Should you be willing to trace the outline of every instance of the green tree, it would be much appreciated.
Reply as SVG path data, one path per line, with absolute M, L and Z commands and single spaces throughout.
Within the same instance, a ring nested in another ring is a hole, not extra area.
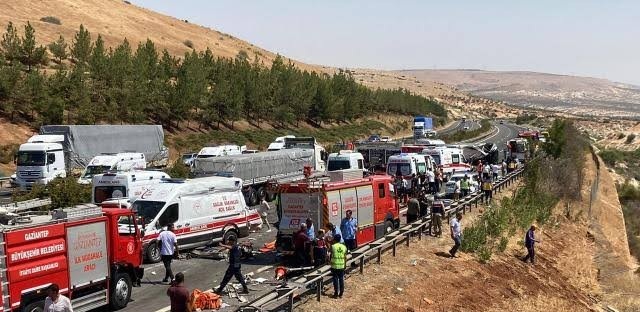
M 62 64 L 63 61 L 68 57 L 67 48 L 68 46 L 64 38 L 61 34 L 58 39 L 56 41 L 49 44 L 48 47 L 49 50 L 56 59 L 58 64 Z
M 21 40 L 20 51 L 20 60 L 23 64 L 27 66 L 27 71 L 30 72 L 33 66 L 40 65 L 38 64 L 46 65 L 47 61 L 46 52 L 46 48 L 42 46 L 36 46 L 35 30 L 28 21 L 25 27 L 25 31 L 24 35 Z
M 20 39 L 18 36 L 17 31 L 12 22 L 9 22 L 7 26 L 6 31 L 3 35 L 0 45 L 4 58 L 9 62 L 13 64 L 13 62 L 19 60 L 20 54 L 20 45 L 21 47 Z
M 71 49 L 71 55 L 76 63 L 80 65 L 84 65 L 88 61 L 92 51 L 92 45 L 90 32 L 81 24 L 79 29 L 74 38 Z

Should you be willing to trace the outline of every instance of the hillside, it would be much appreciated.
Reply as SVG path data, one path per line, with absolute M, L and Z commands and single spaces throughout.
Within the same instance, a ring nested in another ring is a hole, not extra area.
M 208 47 L 213 50 L 215 56 L 234 58 L 240 51 L 245 51 L 251 59 L 256 55 L 267 64 L 271 63 L 276 55 L 252 44 L 219 31 L 194 24 L 139 7 L 121 0 L 24 0 L 0 1 L 0 25 L 6 25 L 10 20 L 21 28 L 29 20 L 37 32 L 39 43 L 45 45 L 56 40 L 60 34 L 70 42 L 81 23 L 95 35 L 100 34 L 108 47 L 116 47 L 125 37 L 134 47 L 150 38 L 161 49 L 167 49 L 171 54 L 181 56 L 193 49 L 204 50 Z M 305 64 L 292 60 L 298 67 L 309 70 L 322 71 L 324 67 Z M 61 25 L 40 21 L 40 19 L 48 16 L 59 18 Z M 184 44 L 188 41 L 192 42 L 192 48 Z
M 640 87 L 626 84 L 618 83 L 602 79 L 531 72 L 521 72 L 513 71 L 507 72 L 472 70 L 402 70 L 395 73 L 425 82 L 434 81 L 453 86 L 461 91 L 523 107 L 549 110 L 578 115 L 617 117 L 640 117 Z

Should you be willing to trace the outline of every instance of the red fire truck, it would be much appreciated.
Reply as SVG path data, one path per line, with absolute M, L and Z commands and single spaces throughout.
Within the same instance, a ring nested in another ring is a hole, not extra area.
M 371 242 L 399 226 L 400 222 L 400 208 L 395 196 L 390 189 L 392 177 L 385 175 L 374 175 L 366 178 L 332 182 L 328 181 L 314 180 L 282 184 L 278 185 L 277 190 L 280 197 L 278 212 L 280 221 L 277 242 L 278 247 L 282 249 L 290 249 L 292 235 L 298 230 L 300 225 L 308 218 L 312 219 L 316 230 L 326 227 L 327 223 L 332 223 L 338 228 L 348 209 L 358 221 L 357 241 L 359 245 Z
M 3 271 L 1 275 L 2 295 L 0 302 L 3 311 L 13 311 L 28 312 L 43 311 L 47 287 L 54 283 L 59 284 L 60 292 L 70 298 L 74 311 L 87 311 L 109 304 L 113 310 L 124 308 L 130 299 L 133 281 L 143 276 L 140 267 L 142 259 L 140 235 L 133 212 L 128 209 L 105 209 L 92 205 L 86 207 L 58 210 L 46 215 L 22 215 L 14 225 L 4 226 L 0 232 L 0 252 L 3 256 L 0 260 Z M 130 221 L 126 227 L 121 226 L 126 219 Z

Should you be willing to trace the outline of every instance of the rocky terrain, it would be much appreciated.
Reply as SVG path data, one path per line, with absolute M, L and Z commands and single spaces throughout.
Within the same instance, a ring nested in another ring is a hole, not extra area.
M 603 79 L 531 72 L 504 72 L 473 70 L 404 70 L 395 72 L 408 78 L 426 82 L 437 82 L 455 87 L 460 91 L 474 95 L 488 98 L 525 108 L 542 109 L 582 116 L 598 116 L 632 118 L 640 118 L 640 87 L 628 84 L 618 83 Z

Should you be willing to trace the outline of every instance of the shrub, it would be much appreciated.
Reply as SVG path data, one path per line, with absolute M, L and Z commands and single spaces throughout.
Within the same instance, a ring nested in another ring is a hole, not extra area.
M 599 154 L 602 159 L 605 163 L 607 165 L 613 167 L 616 163 L 624 160 L 624 155 L 621 151 L 613 149 L 606 149 L 600 151 Z
M 165 172 L 172 178 L 189 178 L 191 173 L 190 168 L 183 163 L 179 158 L 173 165 L 172 167 L 166 169 Z
M 7 164 L 11 163 L 12 162 L 17 151 L 20 145 L 16 144 L 9 144 L 7 145 L 0 146 L 0 163 Z
M 501 253 L 505 251 L 507 247 L 509 239 L 506 237 L 502 237 L 498 246 L 498 249 Z
M 45 186 L 35 185 L 29 192 L 22 194 L 14 194 L 14 201 L 21 201 L 38 198 L 50 197 L 52 202 L 50 209 L 71 207 L 79 204 L 91 202 L 91 187 L 88 185 L 84 185 L 78 184 L 76 178 L 72 176 L 64 178 L 56 178 Z
M 492 252 L 491 249 L 485 246 L 484 246 L 479 250 L 478 255 L 479 261 L 482 263 L 488 263 L 490 260 L 492 256 Z
M 627 137 L 625 143 L 628 144 L 632 143 L 634 140 L 636 136 L 636 135 L 632 133 L 632 134 L 627 135 Z
M 57 25 L 61 25 L 61 21 L 59 18 L 52 16 L 46 16 L 41 18 L 40 17 L 40 21 L 48 23 Z
M 188 47 L 190 48 L 194 48 L 194 45 L 192 41 L 190 40 L 186 40 L 182 42 L 184 43 L 183 44 Z

